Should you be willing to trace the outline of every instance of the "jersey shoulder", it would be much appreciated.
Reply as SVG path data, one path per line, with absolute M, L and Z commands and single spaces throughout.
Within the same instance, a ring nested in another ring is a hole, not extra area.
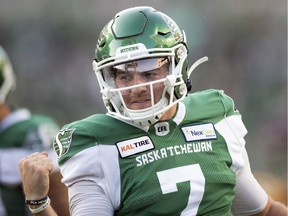
M 232 98 L 225 94 L 223 90 L 209 89 L 207 90 L 201 91 L 186 95 L 187 96 L 183 101 L 187 109 L 187 115 L 195 121 L 199 120 L 204 121 L 211 121 L 216 122 L 221 120 L 224 116 L 227 117 L 233 115 L 238 115 L 239 113 L 235 108 L 234 102 Z
M 101 144 L 106 145 L 114 145 L 116 141 L 118 141 L 126 138 L 128 133 L 130 134 L 139 130 L 133 126 L 118 120 L 108 115 L 104 114 L 96 114 L 78 121 L 73 122 L 64 126 L 59 132 L 54 140 L 53 145 L 54 149 L 58 156 L 60 165 L 79 152 L 93 146 Z

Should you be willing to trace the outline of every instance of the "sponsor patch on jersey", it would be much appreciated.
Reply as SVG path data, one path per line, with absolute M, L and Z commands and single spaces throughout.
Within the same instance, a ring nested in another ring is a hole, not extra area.
M 68 152 L 72 141 L 72 135 L 75 129 L 62 129 L 64 130 L 60 130 L 58 134 L 57 134 L 55 139 L 53 143 L 53 147 L 57 154 L 59 158 L 64 155 Z
M 206 123 L 202 124 L 196 125 L 191 125 L 183 127 L 181 129 L 184 135 L 187 142 L 203 140 L 206 140 L 217 139 L 217 136 L 214 127 L 215 126 L 211 123 Z
M 148 151 L 146 150 L 154 149 L 154 145 L 150 138 L 148 136 L 144 136 L 140 137 L 115 143 L 121 156 L 121 158 L 125 158 L 129 156 L 137 154 L 141 152 Z

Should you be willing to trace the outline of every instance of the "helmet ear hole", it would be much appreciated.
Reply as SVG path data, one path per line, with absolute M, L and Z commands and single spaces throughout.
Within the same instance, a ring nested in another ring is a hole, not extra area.
M 180 59 L 184 57 L 185 56 L 187 56 L 187 52 L 188 54 L 186 47 L 184 46 L 179 47 L 176 51 L 176 55 L 178 59 Z

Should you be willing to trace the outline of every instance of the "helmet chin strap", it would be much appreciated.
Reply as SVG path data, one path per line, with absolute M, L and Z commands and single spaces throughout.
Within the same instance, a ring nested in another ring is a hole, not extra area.
M 192 65 L 187 73 L 187 78 L 191 78 L 190 77 L 195 68 L 199 66 L 201 64 L 207 61 L 208 61 L 208 57 L 206 56 L 204 57 L 203 57 L 198 60 Z

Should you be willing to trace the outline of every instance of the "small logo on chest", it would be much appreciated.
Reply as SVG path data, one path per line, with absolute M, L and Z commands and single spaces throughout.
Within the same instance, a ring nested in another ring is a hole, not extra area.
M 160 122 L 162 123 L 158 123 L 154 125 L 156 135 L 159 136 L 163 136 L 167 135 L 170 131 L 169 127 L 169 123 L 167 122 Z
M 154 145 L 151 140 L 148 136 L 144 136 L 137 138 L 123 141 L 116 143 L 117 148 L 121 156 L 121 158 L 124 158 L 135 154 L 149 150 L 154 148 Z
M 214 127 L 212 123 L 205 123 L 203 124 L 186 126 L 181 128 L 187 142 L 194 141 L 202 140 L 206 140 L 217 139 L 217 136 Z

